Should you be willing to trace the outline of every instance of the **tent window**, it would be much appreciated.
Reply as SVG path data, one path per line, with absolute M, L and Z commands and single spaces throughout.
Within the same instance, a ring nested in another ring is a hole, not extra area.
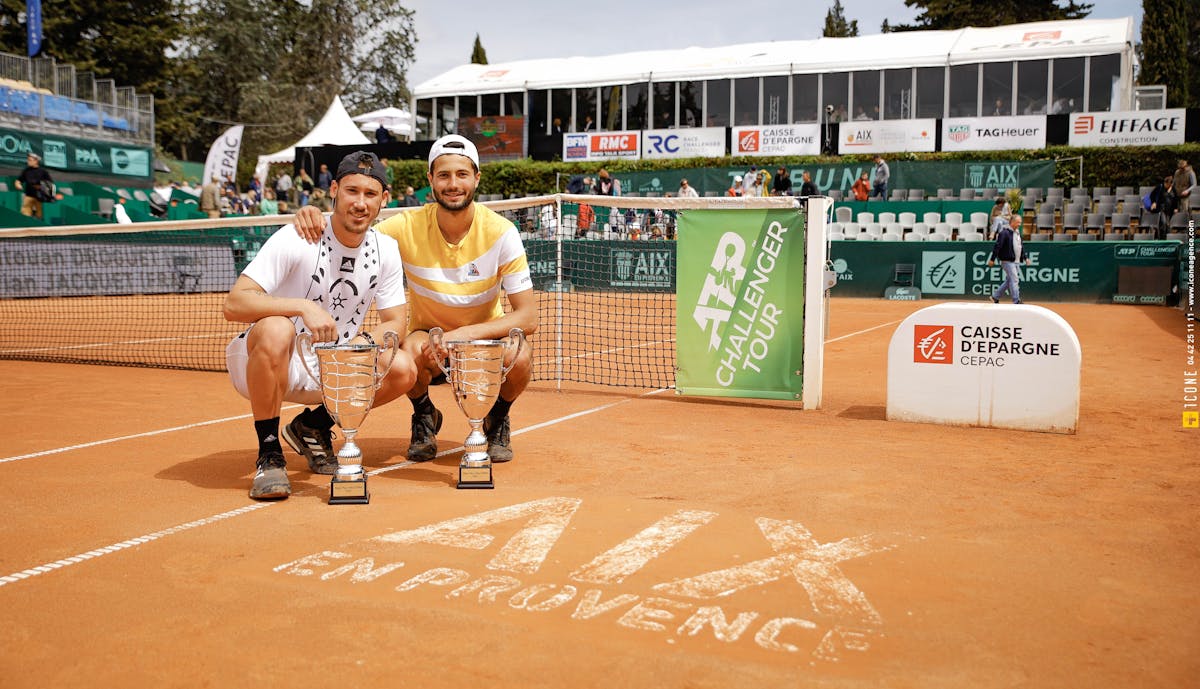
M 418 99 L 416 103 L 416 126 L 415 139 L 431 139 L 435 138 L 431 130 L 434 108 L 434 99 Z
M 573 98 L 572 89 L 553 89 L 551 93 L 550 110 L 551 126 L 550 133 L 555 134 L 562 132 L 569 131 Z
M 1018 112 L 1025 115 L 1036 114 L 1042 114 L 1046 113 L 1047 77 L 1048 62 L 1044 60 L 1018 61 L 1017 80 L 1017 100 Z
M 945 67 L 922 67 L 917 69 L 917 94 L 916 113 L 918 118 L 942 118 L 944 113 L 944 103 Z
M 647 115 L 649 103 L 647 83 L 634 83 L 626 86 L 626 112 L 625 129 L 633 130 L 648 128 Z
M 1012 91 L 1013 63 L 1009 62 L 1001 63 L 984 63 L 983 68 L 983 116 L 1009 116 L 1013 114 L 1011 101 Z
M 848 86 L 849 74 L 844 72 L 826 74 L 822 76 L 822 90 L 824 105 L 831 105 L 835 108 L 830 120 L 832 122 L 843 122 L 849 119 L 847 110 L 848 96 Z
M 954 65 L 950 69 L 950 86 L 949 111 L 951 117 L 978 117 L 978 79 L 979 65 L 975 64 Z
M 1053 99 L 1050 114 L 1058 114 L 1084 110 L 1083 104 L 1084 78 L 1084 58 L 1060 58 L 1053 61 Z
M 458 116 L 457 101 L 457 97 L 445 97 L 436 100 L 438 128 L 437 136 L 455 133 L 457 132 L 457 122 Z M 476 99 L 472 96 L 462 97 L 473 105 Z
M 703 122 L 702 106 L 703 102 L 703 82 L 679 82 L 680 127 L 695 127 L 702 126 Z
M 734 79 L 734 122 L 738 125 L 760 125 L 759 112 L 759 85 L 760 79 L 756 77 Z
M 1104 112 L 1113 109 L 1115 104 L 1119 110 L 1119 87 L 1121 63 L 1121 59 L 1119 54 L 1094 56 L 1090 58 L 1089 85 L 1089 101 L 1087 110 L 1094 112 Z
M 597 110 L 597 88 L 575 88 L 575 95 L 576 109 L 575 114 L 576 120 L 570 131 L 584 131 L 587 126 L 587 116 L 591 117 L 592 122 L 591 130 L 597 129 L 596 122 L 598 117 Z
M 763 94 L 763 123 L 769 125 L 785 124 L 789 121 L 788 76 L 769 76 L 762 79 Z
M 793 99 L 792 122 L 815 122 L 819 120 L 818 113 L 820 106 L 818 102 L 818 83 L 819 75 L 813 74 L 797 74 L 792 76 L 792 95 Z
M 485 94 L 480 97 L 479 116 L 488 117 L 495 117 L 500 116 L 500 103 L 501 99 L 500 94 Z
M 601 88 L 601 101 L 602 115 L 599 128 L 603 130 L 618 130 L 623 127 L 622 118 L 622 96 L 623 90 L 621 86 L 607 86 Z
M 884 71 L 884 118 L 889 119 L 899 119 L 912 117 L 912 82 L 913 72 L 911 68 L 889 69 Z
M 531 134 L 544 135 L 548 132 L 547 109 L 547 101 L 548 95 L 546 90 L 532 90 L 528 92 L 529 130 Z
M 852 73 L 853 83 L 852 109 L 854 120 L 879 120 L 879 97 L 880 75 L 879 71 L 861 71 Z
M 730 81 L 726 79 L 712 80 L 706 82 L 705 110 L 706 114 L 707 126 L 716 126 L 721 127 L 730 126 L 731 122 L 730 115 Z
M 520 92 L 509 93 L 501 94 L 505 116 L 518 117 L 523 116 L 525 112 L 524 103 L 524 94 Z
M 653 96 L 652 104 L 654 128 L 671 128 L 675 126 L 675 82 L 670 82 L 652 84 Z

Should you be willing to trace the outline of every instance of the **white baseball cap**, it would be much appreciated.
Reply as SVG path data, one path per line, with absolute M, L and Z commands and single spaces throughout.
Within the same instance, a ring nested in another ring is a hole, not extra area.
M 480 165 L 478 152 L 476 146 L 469 140 L 461 135 L 451 134 L 442 137 L 435 141 L 429 153 L 428 162 L 431 171 L 434 160 L 443 155 L 453 154 L 465 156 L 473 162 L 477 171 Z

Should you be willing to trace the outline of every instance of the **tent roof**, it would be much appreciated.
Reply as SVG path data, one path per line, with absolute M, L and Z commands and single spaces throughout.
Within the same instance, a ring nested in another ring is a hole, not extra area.
M 1133 49 L 1133 19 L 1127 18 L 1064 20 L 948 31 L 901 32 L 858 37 L 753 43 L 711 48 L 646 51 L 597 57 L 573 57 L 522 61 L 485 65 L 462 65 L 414 87 L 414 98 L 510 92 L 537 89 L 599 86 L 615 84 L 790 74 L 1055 58 L 1120 53 Z
M 271 154 L 259 155 L 256 170 L 261 179 L 270 163 L 286 163 L 294 161 L 296 148 L 329 145 L 371 144 L 371 142 L 359 129 L 357 124 L 351 119 L 339 96 L 335 96 L 334 100 L 324 115 L 311 131 L 291 146 Z

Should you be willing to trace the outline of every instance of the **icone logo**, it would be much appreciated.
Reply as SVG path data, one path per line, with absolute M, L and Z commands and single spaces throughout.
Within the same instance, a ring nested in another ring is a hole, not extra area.
M 914 325 L 914 363 L 945 364 L 952 364 L 950 356 L 953 351 L 953 330 L 950 326 L 940 325 Z
M 652 151 L 658 153 L 675 153 L 679 151 L 678 140 L 678 136 L 673 134 L 668 136 L 654 135 L 646 135 L 650 143 Z
M 591 139 L 591 145 L 592 151 L 598 152 L 621 151 L 637 151 L 637 144 L 635 135 L 629 134 L 622 134 L 620 135 L 594 135 Z
M 743 261 L 745 257 L 746 247 L 744 239 L 736 233 L 727 232 L 720 239 L 716 247 L 710 266 L 710 271 L 707 275 L 699 296 L 699 301 L 693 312 L 693 318 L 702 330 L 709 334 L 709 350 L 718 350 L 721 344 L 720 325 L 728 321 L 736 298 L 736 290 L 746 272 Z
M 1086 134 L 1092 131 L 1094 127 L 1095 120 L 1094 116 L 1088 115 L 1082 115 L 1084 116 L 1079 116 L 1074 125 L 1074 133 L 1079 134 Z
M 757 130 L 750 130 L 742 133 L 738 140 L 738 152 L 758 152 L 760 149 L 760 132 Z

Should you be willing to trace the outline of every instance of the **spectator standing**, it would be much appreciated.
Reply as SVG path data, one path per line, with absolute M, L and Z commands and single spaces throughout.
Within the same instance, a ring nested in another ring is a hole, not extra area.
M 598 195 L 615 196 L 614 181 L 606 169 L 601 168 L 598 173 L 598 178 L 595 186 L 594 193 Z
M 785 196 L 792 195 L 792 181 L 788 172 L 785 167 L 779 166 L 772 185 L 772 195 L 779 196 Z
M 808 170 L 802 173 L 802 183 L 800 193 L 801 197 L 819 196 L 819 192 L 816 186 L 812 181 L 811 174 Z
M 875 165 L 873 172 L 873 196 L 878 196 L 883 199 L 887 199 L 887 192 L 890 175 L 890 171 L 886 162 L 881 155 L 877 154 L 874 159 Z
M 1159 213 L 1158 226 L 1154 228 L 1146 228 L 1141 231 L 1153 231 L 1157 233 L 1165 228 L 1176 207 L 1176 199 L 1173 176 L 1168 175 L 1149 193 L 1147 210 L 1152 212 Z
M 759 169 L 758 192 L 758 196 L 767 196 L 771 195 L 772 183 L 772 176 L 765 168 L 760 170 Z
M 991 296 L 993 303 L 999 303 L 999 297 L 1007 290 L 1014 304 L 1021 304 L 1019 285 L 1019 264 L 1023 262 L 1028 265 L 1030 260 L 1024 254 L 1020 234 L 1021 216 L 1013 214 L 1007 223 L 1002 225 L 998 222 L 995 243 L 987 263 L 989 267 L 994 265 L 995 260 L 999 260 L 1005 276 L 1003 281 L 993 292 Z
M 417 207 L 421 205 L 420 201 L 415 196 L 415 189 L 411 186 L 406 186 L 404 196 L 399 205 L 402 207 Z
M 277 178 L 275 187 L 277 200 L 284 202 L 295 203 L 292 197 L 293 183 L 292 178 L 285 169 Z
M 313 180 L 305 168 L 301 168 L 296 180 L 297 194 L 297 204 L 301 207 L 308 204 L 309 197 L 312 193 L 315 187 Z
M 276 215 L 280 213 L 279 204 L 273 190 L 268 188 L 264 190 L 262 199 L 258 206 L 258 211 L 260 215 Z
M 681 180 L 681 185 L 678 192 L 678 196 L 681 198 L 698 198 L 699 194 L 694 188 L 690 186 L 688 180 L 685 178 Z
M 221 217 L 220 200 L 222 196 L 217 177 L 213 175 L 207 184 L 202 186 L 199 202 L 199 209 L 206 214 L 208 218 L 213 219 Z
M 1190 195 L 1195 189 L 1197 182 L 1197 178 L 1193 169 L 1184 158 L 1178 161 L 1178 167 L 1173 177 L 1173 183 L 1174 191 L 1177 201 L 1175 205 L 1177 209 L 1186 209 Z
M 864 171 L 852 187 L 851 191 L 856 201 L 867 201 L 871 192 L 871 185 L 869 179 L 869 173 Z
M 333 180 L 332 175 L 325 163 L 320 164 L 318 174 L 316 180 L 316 188 L 328 193 Z
M 747 173 L 743 177 L 743 185 L 742 196 L 757 196 L 758 194 L 754 192 L 754 187 L 758 180 L 758 170 L 757 166 L 752 165 Z
M 376 140 L 378 144 L 382 144 L 391 143 L 393 139 L 391 134 L 384 124 L 380 123 L 375 132 Z
M 52 179 L 47 170 L 40 166 L 41 159 L 38 154 L 30 152 L 27 156 L 27 164 L 15 181 L 15 186 L 23 192 L 21 212 L 25 216 L 43 219 L 43 202 L 53 198 Z

